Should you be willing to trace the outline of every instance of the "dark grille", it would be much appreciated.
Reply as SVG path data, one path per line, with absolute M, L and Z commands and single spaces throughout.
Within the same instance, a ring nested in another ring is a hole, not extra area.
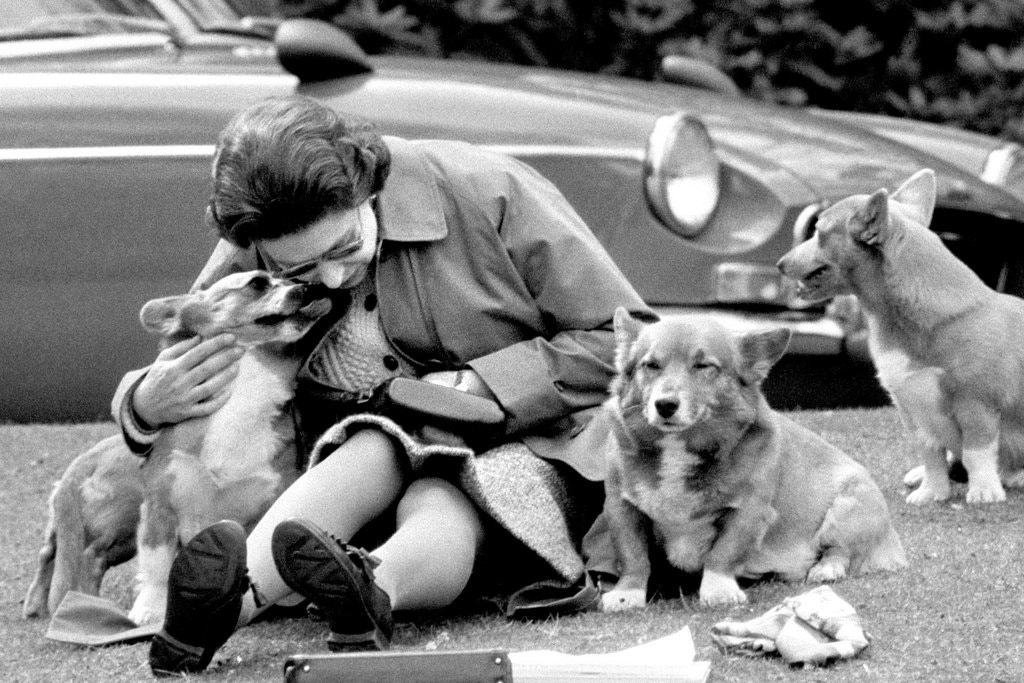
M 1024 297 L 1024 274 L 1021 269 L 1024 258 L 1024 224 L 976 212 L 940 208 L 936 210 L 931 226 L 950 250 L 980 276 L 985 283 L 994 289 Z

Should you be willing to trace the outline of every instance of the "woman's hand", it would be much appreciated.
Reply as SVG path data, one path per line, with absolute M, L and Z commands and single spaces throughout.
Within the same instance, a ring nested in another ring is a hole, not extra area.
M 429 373 L 419 377 L 425 381 L 448 387 L 493 400 L 494 394 L 475 371 L 468 369 L 454 371 L 444 371 Z M 466 447 L 467 443 L 462 436 L 444 429 L 430 425 L 423 425 L 417 430 L 420 438 L 429 443 L 436 443 L 458 447 Z
M 479 375 L 469 368 L 455 371 L 444 371 L 429 373 L 420 378 L 425 381 L 450 387 L 481 397 L 495 400 L 495 395 Z
M 161 352 L 135 390 L 132 399 L 132 406 L 137 416 L 151 428 L 178 423 L 188 419 L 210 415 L 224 405 L 230 394 L 232 382 L 238 372 L 238 362 L 245 350 L 235 344 L 235 337 L 230 334 L 222 334 L 207 340 L 196 337 L 176 343 Z

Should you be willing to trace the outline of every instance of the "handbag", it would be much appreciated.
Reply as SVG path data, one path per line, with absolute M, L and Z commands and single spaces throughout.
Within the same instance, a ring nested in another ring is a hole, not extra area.
M 371 411 L 390 417 L 401 423 L 409 423 L 432 426 L 465 436 L 470 440 L 497 437 L 504 433 L 506 415 L 495 401 L 450 387 L 412 378 L 396 377 L 382 384 L 374 393 L 370 400 L 374 407 Z
M 505 435 L 506 414 L 495 401 L 449 387 L 414 378 L 396 377 L 381 384 L 367 397 L 353 400 L 350 394 L 307 379 L 300 379 L 292 411 L 297 441 L 297 468 L 304 469 L 317 438 L 332 425 L 351 415 L 361 413 L 373 413 L 393 419 L 404 428 L 416 432 L 428 425 L 442 431 L 454 434 L 467 443 L 477 447 L 484 447 Z

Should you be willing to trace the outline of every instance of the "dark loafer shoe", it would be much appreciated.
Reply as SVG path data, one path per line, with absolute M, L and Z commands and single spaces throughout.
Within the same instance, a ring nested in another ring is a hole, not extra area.
M 293 518 L 281 522 L 274 530 L 272 540 L 272 555 L 278 570 L 286 584 L 293 590 L 311 600 L 328 623 L 331 630 L 327 646 L 333 651 L 387 649 L 390 645 L 393 627 L 390 599 L 374 582 L 373 568 L 380 562 L 364 550 L 339 541 L 308 520 Z
M 168 581 L 168 604 L 163 628 L 152 640 L 149 655 L 150 667 L 155 675 L 163 676 L 202 671 L 208 666 L 214 654 L 235 630 L 242 604 L 242 598 L 249 585 L 246 566 L 246 532 L 237 522 L 224 520 L 207 527 L 178 552 L 172 564 Z

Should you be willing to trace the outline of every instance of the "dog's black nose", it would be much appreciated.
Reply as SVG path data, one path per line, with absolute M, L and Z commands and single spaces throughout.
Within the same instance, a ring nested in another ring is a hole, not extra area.
M 671 417 L 679 408 L 679 400 L 672 398 L 663 398 L 655 400 L 655 408 L 658 414 L 663 418 Z

